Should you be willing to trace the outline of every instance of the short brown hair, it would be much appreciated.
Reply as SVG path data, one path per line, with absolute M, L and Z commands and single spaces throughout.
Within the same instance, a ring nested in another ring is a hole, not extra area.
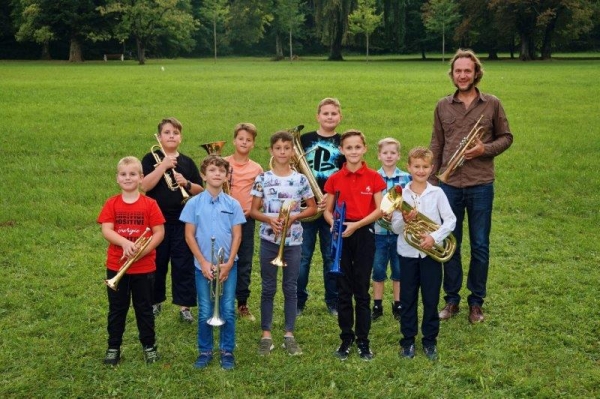
M 257 134 L 257 130 L 255 125 L 251 123 L 239 123 L 235 126 L 234 130 L 234 134 L 233 136 L 234 140 L 238 135 L 239 131 L 244 130 L 251 134 L 254 140 L 255 139 L 256 139 Z
M 230 169 L 230 165 L 228 161 L 217 155 L 207 155 L 209 156 L 205 157 L 202 163 L 200 168 L 200 172 L 204 175 L 206 173 L 206 169 L 211 165 L 215 165 L 218 167 L 224 167 L 228 176 Z
M 410 166 L 412 158 L 413 159 L 421 159 L 427 162 L 432 163 L 433 161 L 433 155 L 432 151 L 428 148 L 420 146 L 412 149 L 410 151 L 408 155 L 408 163 Z
M 364 135 L 361 131 L 354 129 L 350 129 L 341 134 L 340 141 L 340 146 L 342 146 L 345 139 L 346 139 L 350 137 L 356 136 L 360 137 L 364 145 L 366 146 L 366 139 Z
M 140 161 L 137 157 L 133 156 L 127 156 L 121 159 L 120 159 L 117 165 L 117 173 L 122 166 L 135 165 L 137 168 L 140 175 L 144 174 L 143 173 L 142 165 Z
M 401 145 L 400 143 L 397 139 L 390 137 L 386 138 L 382 138 L 378 143 L 378 152 L 380 152 L 382 148 L 386 145 L 396 145 L 397 152 L 400 153 L 401 149 Z
M 322 107 L 326 105 L 333 105 L 337 107 L 339 112 L 341 113 L 341 105 L 338 99 L 329 97 L 328 97 L 321 100 L 318 105 L 317 114 L 319 114 L 321 110 Z
M 163 126 L 168 123 L 172 124 L 175 128 L 179 130 L 180 134 L 182 131 L 182 124 L 177 119 L 173 117 L 168 117 L 170 118 L 165 118 L 161 120 L 161 121 L 158 125 L 158 133 L 161 134 Z
M 284 142 L 292 142 L 293 144 L 293 137 L 291 133 L 285 130 L 281 130 L 273 134 L 270 139 L 270 148 L 273 148 L 274 144 L 278 141 L 280 140 Z
M 479 59 L 472 50 L 468 49 L 459 49 L 450 61 L 450 69 L 448 73 L 451 79 L 453 78 L 453 72 L 454 64 L 458 58 L 467 58 L 471 59 L 474 63 L 475 67 L 475 71 L 474 85 L 476 86 L 481 80 L 483 76 L 484 72 L 482 65 Z

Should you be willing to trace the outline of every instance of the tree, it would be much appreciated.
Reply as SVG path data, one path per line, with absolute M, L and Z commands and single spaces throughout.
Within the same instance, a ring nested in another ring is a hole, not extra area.
M 191 49 L 194 44 L 191 34 L 197 29 L 198 21 L 194 19 L 190 12 L 190 0 L 107 0 L 107 6 L 98 8 L 102 15 L 114 14 L 118 16 L 118 21 L 113 32 L 113 36 L 122 42 L 131 36 L 136 40 L 138 61 L 140 65 L 145 64 L 147 47 L 160 37 L 167 37 L 178 44 L 182 49 Z
M 376 14 L 375 5 L 375 0 L 358 0 L 358 6 L 349 16 L 349 32 L 355 35 L 358 34 L 365 34 L 366 40 L 366 59 L 368 62 L 369 52 L 369 37 L 377 27 L 381 25 L 382 19 L 382 14 Z
M 230 8 L 229 10 L 228 0 L 206 0 L 203 7 L 201 12 L 212 22 L 214 56 L 215 62 L 217 59 L 217 50 L 218 46 L 217 33 L 217 29 L 218 25 L 222 26 L 228 22 L 229 18 Z
M 431 0 L 424 4 L 422 8 L 423 13 L 422 17 L 424 25 L 428 31 L 436 33 L 441 33 L 442 39 L 442 61 L 445 61 L 445 40 L 447 33 L 453 31 L 461 17 L 458 11 L 458 5 L 452 0 Z
M 232 0 L 230 4 L 230 18 L 227 25 L 229 38 L 233 42 L 246 46 L 254 44 L 258 42 L 264 37 L 265 29 L 273 20 L 273 16 L 270 11 L 272 7 L 272 0 Z
M 275 0 L 274 17 L 273 24 L 275 29 L 276 45 L 276 56 L 283 58 L 283 50 L 280 38 L 280 34 L 285 32 L 288 36 L 289 44 L 289 53 L 290 61 L 293 61 L 293 32 L 298 31 L 301 27 L 305 20 L 305 15 L 300 4 L 301 0 Z
M 315 20 L 322 43 L 329 46 L 330 51 L 329 60 L 338 61 L 343 60 L 342 53 L 342 48 L 348 28 L 348 18 L 353 4 L 353 0 L 314 0 L 315 12 Z

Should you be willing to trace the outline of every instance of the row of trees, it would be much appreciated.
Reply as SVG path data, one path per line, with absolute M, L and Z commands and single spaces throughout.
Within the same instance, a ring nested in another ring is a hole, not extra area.
M 420 53 L 424 59 L 427 51 L 445 52 L 446 48 L 469 47 L 488 54 L 489 58 L 497 58 L 500 51 L 507 51 L 523 60 L 548 59 L 554 50 L 597 50 L 600 43 L 600 3 L 596 0 L 0 0 L 0 58 L 67 58 L 74 62 L 84 61 L 84 56 L 94 58 L 103 53 L 129 53 L 143 65 L 148 54 L 155 57 L 238 55 L 272 55 L 278 58 L 293 57 L 294 53 L 317 54 L 328 52 L 330 60 L 343 60 L 343 51 L 361 51 L 383 53 Z

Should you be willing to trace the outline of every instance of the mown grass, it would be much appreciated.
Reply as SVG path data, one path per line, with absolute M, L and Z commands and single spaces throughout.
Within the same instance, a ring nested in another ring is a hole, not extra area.
M 399 331 L 389 312 L 391 286 L 386 287 L 386 317 L 371 328 L 375 361 L 365 364 L 354 356 L 342 364 L 331 355 L 338 342 L 338 327 L 324 307 L 320 266 L 312 268 L 308 309 L 298 320 L 296 335 L 305 353 L 292 359 L 279 348 L 266 360 L 256 354 L 260 323 L 237 323 L 237 369 L 227 374 L 215 365 L 204 371 L 194 371 L 196 327 L 179 324 L 176 307 L 169 307 L 157 320 L 158 341 L 163 360 L 150 368 L 143 365 L 133 315 L 129 318 L 124 347 L 124 362 L 114 370 L 101 365 L 106 339 L 106 293 L 102 283 L 106 245 L 94 221 L 105 199 L 116 192 L 115 165 L 125 155 L 143 156 L 154 143 L 155 124 L 164 116 L 177 116 L 184 124 L 182 151 L 199 161 L 205 154 L 199 144 L 220 139 L 229 141 L 224 154 L 231 152 L 231 131 L 236 122 L 251 121 L 260 128 L 254 158 L 266 167 L 268 138 L 271 132 L 301 124 L 315 129 L 315 107 L 321 98 L 334 95 L 342 101 L 344 119 L 339 129 L 360 128 L 367 136 L 370 147 L 367 160 L 376 167 L 375 146 L 378 139 L 392 135 L 402 140 L 404 156 L 413 145 L 428 145 L 435 101 L 453 90 L 442 62 L 380 62 L 373 56 L 371 63 L 352 59 L 341 64 L 310 60 L 274 63 L 264 59 L 190 60 L 151 60 L 143 68 L 132 62 L 87 62 L 81 66 L 58 62 L 0 62 L 0 114 L 4 130 L 1 138 L 4 169 L 0 197 L 0 328 L 0 397 L 307 397 L 594 397 L 600 395 L 599 255 L 598 251 L 600 119 L 597 110 L 600 76 L 599 61 L 577 60 L 525 63 L 507 61 L 486 63 L 481 89 L 496 94 L 503 101 L 515 138 L 512 148 L 498 158 L 491 264 L 485 324 L 469 326 L 464 308 L 458 317 L 442 324 L 439 340 L 440 361 L 432 364 L 419 355 L 411 362 L 397 358 Z M 260 277 L 254 270 L 250 308 L 259 316 Z M 277 296 L 274 335 L 279 346 L 282 327 L 282 296 Z

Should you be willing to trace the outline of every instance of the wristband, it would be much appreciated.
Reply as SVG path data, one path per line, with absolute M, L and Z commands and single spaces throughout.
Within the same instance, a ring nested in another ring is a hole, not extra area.
M 191 191 L 192 187 L 192 185 L 191 181 L 188 180 L 186 185 L 186 189 L 189 191 Z

